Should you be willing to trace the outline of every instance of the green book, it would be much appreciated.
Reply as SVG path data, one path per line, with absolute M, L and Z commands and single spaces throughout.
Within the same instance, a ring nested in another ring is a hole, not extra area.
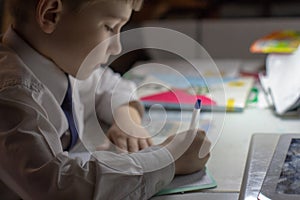
M 213 177 L 211 175 L 207 168 L 204 169 L 199 171 L 192 174 L 175 176 L 175 177 L 171 183 L 166 187 L 157 193 L 156 195 L 163 195 L 177 193 L 182 193 L 190 191 L 206 189 L 213 188 L 217 186 L 217 184 Z

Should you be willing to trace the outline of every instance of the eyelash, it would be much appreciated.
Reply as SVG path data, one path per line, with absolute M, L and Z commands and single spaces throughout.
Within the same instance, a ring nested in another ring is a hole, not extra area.
M 105 25 L 106 30 L 113 33 L 114 31 L 114 29 L 107 25 Z

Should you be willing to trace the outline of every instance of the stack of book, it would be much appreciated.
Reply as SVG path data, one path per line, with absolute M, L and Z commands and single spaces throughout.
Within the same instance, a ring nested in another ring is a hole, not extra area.
M 202 110 L 213 111 L 222 111 L 241 112 L 245 108 L 247 100 L 253 86 L 255 79 L 252 77 L 239 77 L 239 64 L 232 63 L 225 67 L 210 64 L 204 61 L 199 60 L 192 63 L 194 66 L 190 68 L 184 64 L 179 62 L 174 63 L 170 62 L 168 64 L 169 68 L 164 68 L 162 65 L 153 63 L 141 70 L 133 70 L 126 76 L 133 80 L 140 80 L 136 82 L 138 86 L 137 94 L 146 107 L 150 107 L 155 104 L 158 104 L 167 109 L 192 109 L 197 98 L 202 100 Z M 180 66 L 176 68 L 175 65 Z

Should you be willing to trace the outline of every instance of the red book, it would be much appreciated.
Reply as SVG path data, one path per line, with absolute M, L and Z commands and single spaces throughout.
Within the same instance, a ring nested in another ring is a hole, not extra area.
M 210 106 L 216 105 L 216 102 L 209 98 L 203 95 L 194 95 L 190 94 L 184 90 L 176 89 L 172 89 L 174 90 L 159 93 L 147 96 L 141 98 L 141 99 L 147 107 L 148 106 L 155 104 L 155 103 L 160 104 L 169 108 L 179 108 L 177 107 L 186 108 L 193 108 L 195 103 L 197 99 L 201 99 L 202 108 L 212 107 Z

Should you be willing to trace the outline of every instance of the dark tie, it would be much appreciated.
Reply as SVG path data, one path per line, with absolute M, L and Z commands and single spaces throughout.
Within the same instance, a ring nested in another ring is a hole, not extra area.
M 75 124 L 75 122 L 73 114 L 72 96 L 72 91 L 70 81 L 68 76 L 67 75 L 68 82 L 68 86 L 66 94 L 62 104 L 61 107 L 63 110 L 68 121 L 71 140 L 69 146 L 65 149 L 63 150 L 70 150 L 76 143 L 78 139 L 78 133 Z

